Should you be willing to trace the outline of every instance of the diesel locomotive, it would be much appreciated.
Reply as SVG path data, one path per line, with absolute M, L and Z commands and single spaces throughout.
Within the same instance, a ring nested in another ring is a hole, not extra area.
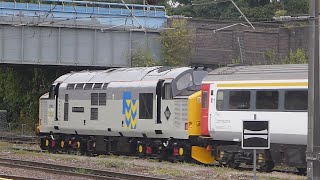
M 164 159 L 185 160 L 193 160 L 205 164 L 219 163 L 236 168 L 242 163 L 247 164 L 253 164 L 253 156 L 252 151 L 241 149 L 242 120 L 256 119 L 269 120 L 270 124 L 271 140 L 270 150 L 257 150 L 258 164 L 263 171 L 271 171 L 276 164 L 285 164 L 296 167 L 303 174 L 306 169 L 305 153 L 307 138 L 307 65 L 262 65 L 258 66 L 237 66 L 220 68 L 209 72 L 202 68 L 180 67 L 173 68 L 167 67 L 117 68 L 107 70 L 71 72 L 58 78 L 53 83 L 49 92 L 40 97 L 38 134 L 41 138 L 41 148 L 53 151 L 77 151 L 84 154 L 120 154 L 137 155 L 141 157 L 150 156 L 157 156 Z

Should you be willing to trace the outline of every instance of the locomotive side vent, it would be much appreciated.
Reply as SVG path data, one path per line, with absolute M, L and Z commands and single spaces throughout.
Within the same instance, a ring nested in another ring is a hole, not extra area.
M 91 114 L 90 119 L 93 120 L 98 120 L 98 108 L 91 108 Z
M 163 130 L 155 130 L 155 133 L 158 134 L 163 134 L 162 131 Z

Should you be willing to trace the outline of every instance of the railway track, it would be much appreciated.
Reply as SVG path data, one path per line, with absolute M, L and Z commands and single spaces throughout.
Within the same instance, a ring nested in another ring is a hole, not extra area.
M 44 172 L 53 173 L 57 173 L 61 175 L 64 175 L 78 177 L 84 177 L 94 179 L 107 179 L 128 180 L 138 180 L 136 179 L 143 180 L 164 180 L 163 178 L 159 178 L 155 177 L 138 175 L 121 173 L 117 172 L 102 170 L 75 167 L 69 166 L 65 166 L 47 163 L 36 162 L 32 161 L 16 160 L 14 159 L 0 158 L 0 166 L 4 166 L 14 168 L 19 168 L 37 170 Z
M 0 179 L 3 178 L 15 180 L 43 180 L 45 179 L 33 178 L 22 176 L 17 176 L 2 174 L 0 172 Z
M 299 175 L 303 175 L 305 174 L 300 174 L 300 173 L 294 170 L 280 169 L 275 168 L 274 170 L 273 168 L 273 172 L 287 173 Z M 40 153 L 45 152 L 47 151 L 41 150 L 32 149 L 21 147 L 14 147 L 10 149 L 21 150 L 26 151 Z M 243 165 L 239 167 L 238 170 L 245 171 L 252 171 L 253 167 L 249 165 Z M 211 165 L 214 166 L 220 166 L 218 165 Z M 154 159 L 156 159 L 155 157 Z
M 16 144 L 38 144 L 38 137 L 34 136 L 26 136 L 20 135 L 22 136 L 14 135 L 2 135 L 1 133 L 0 138 L 0 140 L 3 141 Z

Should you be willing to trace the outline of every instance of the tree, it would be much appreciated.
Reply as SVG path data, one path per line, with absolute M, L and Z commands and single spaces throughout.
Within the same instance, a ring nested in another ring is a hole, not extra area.
M 193 30 L 187 28 L 187 20 L 183 19 L 174 19 L 171 24 L 170 29 L 161 32 L 161 38 L 163 58 L 163 65 L 170 66 L 179 66 L 188 65 L 190 60 L 191 60 L 193 49 L 193 44 L 195 35 Z
M 132 59 L 132 67 L 148 67 L 157 65 L 156 61 L 154 59 L 151 51 L 146 48 L 140 47 L 139 47 L 133 52 Z
M 308 0 L 286 0 L 283 2 L 272 2 L 271 4 L 269 0 L 234 0 L 234 1 L 248 18 L 255 21 L 259 21 L 272 20 L 273 16 L 277 11 L 282 10 L 286 10 L 288 15 L 293 15 L 308 14 Z M 176 0 L 181 3 L 178 7 L 174 8 L 170 8 L 168 12 L 170 14 L 183 15 L 192 17 L 203 18 L 228 19 L 239 19 L 240 14 L 230 2 L 226 1 L 222 1 L 218 3 L 218 1 L 202 0 L 195 0 L 191 1 L 187 0 Z

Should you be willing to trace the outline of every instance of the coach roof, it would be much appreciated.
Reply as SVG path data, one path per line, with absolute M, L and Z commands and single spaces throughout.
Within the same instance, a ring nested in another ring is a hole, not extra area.
M 300 79 L 308 79 L 308 64 L 286 64 L 284 65 L 266 65 L 244 66 L 239 66 L 225 67 L 214 70 L 209 73 L 207 77 L 204 78 L 204 81 L 226 81 L 249 80 L 278 80 L 283 79 L 281 80 Z

